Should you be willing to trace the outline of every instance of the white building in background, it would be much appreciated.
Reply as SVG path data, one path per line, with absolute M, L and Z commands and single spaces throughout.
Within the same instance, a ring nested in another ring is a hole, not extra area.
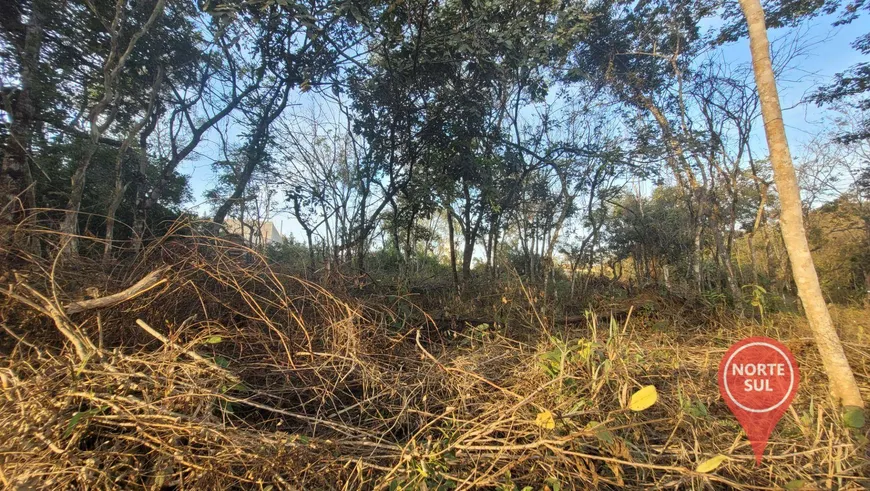
M 227 218 L 224 224 L 228 233 L 241 235 L 251 246 L 259 246 L 273 244 L 283 243 L 284 237 L 275 225 L 270 221 L 263 222 L 259 229 L 256 223 L 240 222 L 238 220 Z

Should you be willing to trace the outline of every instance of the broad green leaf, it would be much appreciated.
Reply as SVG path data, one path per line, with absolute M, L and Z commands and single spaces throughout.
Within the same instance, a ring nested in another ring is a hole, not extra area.
M 857 406 L 845 406 L 843 409 L 843 420 L 846 426 L 853 428 L 862 428 L 865 424 L 866 420 L 865 419 L 864 409 Z
M 696 467 L 696 472 L 703 473 L 708 473 L 713 471 L 719 467 L 722 463 L 728 460 L 728 457 L 720 454 L 703 462 Z
M 658 397 L 656 388 L 652 385 L 648 385 L 635 392 L 631 397 L 629 407 L 632 411 L 642 411 L 650 407 L 656 403 Z
M 683 409 L 685 413 L 691 416 L 698 418 L 703 418 L 708 415 L 708 411 L 705 404 L 701 400 L 696 402 L 688 402 L 684 405 Z
M 552 413 L 548 410 L 544 410 L 538 414 L 535 420 L 535 424 L 540 427 L 546 429 L 550 430 L 555 428 L 555 420 Z
M 217 344 L 222 342 L 222 337 L 217 335 L 216 335 L 208 337 L 205 341 L 205 344 Z

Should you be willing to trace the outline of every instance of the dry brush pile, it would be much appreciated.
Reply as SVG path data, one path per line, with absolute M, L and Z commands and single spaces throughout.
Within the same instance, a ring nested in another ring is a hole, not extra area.
M 762 467 L 756 467 L 746 439 L 718 396 L 714 377 L 719 358 L 730 343 L 748 334 L 764 334 L 762 325 L 729 321 L 703 327 L 680 326 L 680 318 L 640 304 L 626 319 L 601 323 L 595 315 L 577 326 L 558 325 L 535 311 L 534 302 L 526 302 L 527 335 L 509 337 L 493 325 L 472 326 L 448 342 L 431 340 L 432 319 L 409 303 L 410 315 L 399 315 L 393 306 L 328 291 L 317 284 L 279 271 L 255 252 L 218 238 L 179 233 L 150 245 L 135 261 L 110 270 L 82 259 L 41 258 L 6 249 L 10 266 L 3 272 L 0 422 L 0 482 L 9 489 L 490 489 L 543 490 L 632 487 L 771 489 L 784 486 L 860 489 L 869 473 L 866 436 L 839 424 L 828 401 L 816 351 L 796 327 L 779 334 L 799 357 L 804 383 L 794 405 L 777 428 Z M 870 345 L 861 339 L 848 342 L 859 381 L 868 388 Z

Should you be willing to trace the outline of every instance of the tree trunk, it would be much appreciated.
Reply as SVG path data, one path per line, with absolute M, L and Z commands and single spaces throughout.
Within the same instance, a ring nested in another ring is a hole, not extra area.
M 449 247 L 450 263 L 454 289 L 459 294 L 459 284 L 457 268 L 457 263 L 455 241 L 455 235 L 453 218 L 451 210 L 446 209 L 448 225 Z
M 810 251 L 804 227 L 798 183 L 788 147 L 779 99 L 770 57 L 770 51 L 763 11 L 760 0 L 740 0 L 749 30 L 750 47 L 758 93 L 760 98 L 766 136 L 772 165 L 781 203 L 781 223 L 783 239 L 790 259 L 793 276 L 829 380 L 832 394 L 836 400 L 845 406 L 864 407 L 862 397 L 825 303 Z
M 485 244 L 484 243 L 486 257 L 485 260 L 486 271 L 488 275 L 491 275 L 492 261 L 492 252 L 493 240 L 494 232 L 493 221 L 491 218 L 489 226 L 490 227 L 489 232 L 486 237 Z
M 162 83 L 163 69 L 160 65 L 152 88 L 147 107 L 143 118 L 131 130 L 123 142 L 118 152 L 115 169 L 115 182 L 106 215 L 106 231 L 103 262 L 108 265 L 111 261 L 117 210 L 122 202 L 129 183 L 123 183 L 122 178 L 123 163 L 134 137 L 139 133 L 140 147 L 133 152 L 140 171 L 144 172 L 147 161 L 146 146 L 148 136 L 156 126 L 156 119 L 151 117 L 154 111 L 158 89 Z M 138 252 L 141 242 L 137 241 L 133 249 Z M 151 122 L 147 132 L 143 132 L 143 128 Z
M 721 210 L 718 203 L 712 205 L 713 217 L 713 231 L 716 244 L 718 262 L 724 270 L 727 285 L 733 300 L 735 306 L 739 307 L 741 299 L 741 291 L 736 277 L 731 259 L 730 249 L 727 245 L 726 239 L 723 235 L 722 230 L 722 221 Z
M 11 109 L 8 135 L 5 144 L 0 175 L 0 225 L 8 226 L 22 221 L 26 216 L 27 210 L 36 206 L 34 189 L 29 160 L 33 122 L 36 115 L 38 92 L 38 83 L 37 78 L 43 35 L 43 1 L 34 1 L 28 18 L 22 45 L 16 45 L 20 61 L 20 89 L 10 104 L 4 100 L 4 109 Z M 11 241 L 13 227 L 4 227 L 4 241 Z
M 86 173 L 96 149 L 96 143 L 91 140 L 82 160 L 71 177 L 70 196 L 65 211 L 64 218 L 59 227 L 59 231 L 67 240 L 66 247 L 63 248 L 63 254 L 68 256 L 77 254 L 78 250 L 78 218 L 82 200 L 84 193 Z
M 702 251 L 702 227 L 700 218 L 694 221 L 694 233 L 692 263 L 695 284 L 698 292 L 703 292 L 704 288 L 704 281 L 702 267 L 702 260 L 703 256 Z
M 216 223 L 223 223 L 232 206 L 239 202 L 257 166 L 262 164 L 266 156 L 266 148 L 268 144 L 268 134 L 271 125 L 286 107 L 289 94 L 292 84 L 286 80 L 280 80 L 275 92 L 269 98 L 255 122 L 253 130 L 249 139 L 245 153 L 245 165 L 237 182 L 233 193 L 217 210 L 212 220 Z
M 139 148 L 137 154 L 137 172 L 135 181 L 135 199 L 133 223 L 132 248 L 133 252 L 138 254 L 143 244 L 147 214 L 149 202 L 148 197 L 149 190 L 146 176 L 149 164 L 148 153 L 148 140 L 155 129 L 163 111 L 162 107 L 158 107 L 154 110 L 150 110 L 146 124 L 139 134 Z M 152 91 L 152 95 L 156 95 L 156 91 Z
M 499 256 L 498 258 L 499 232 L 499 228 L 500 220 L 496 220 L 494 223 L 494 227 L 492 249 L 492 261 L 491 276 L 493 279 L 497 278 L 499 267 L 498 262 Z
M 111 263 L 113 256 L 112 252 L 114 237 L 114 230 L 116 222 L 116 214 L 123 199 L 124 194 L 127 188 L 122 182 L 120 169 L 118 169 L 110 203 L 107 209 L 105 241 L 103 256 L 103 264 L 107 265 Z
M 249 181 L 254 171 L 260 162 L 261 156 L 261 152 L 250 152 L 232 194 L 228 197 L 226 201 L 219 206 L 213 218 L 213 222 L 218 223 L 223 223 L 233 206 L 237 204 L 243 203 L 243 195 Z M 242 230 L 242 237 L 245 232 Z
M 315 259 L 315 255 L 313 239 L 313 231 L 306 229 L 306 237 L 308 249 L 308 256 L 309 262 L 308 267 L 312 270 L 314 269 Z
M 462 270 L 462 274 L 463 282 L 468 282 L 471 277 L 471 265 L 473 258 L 474 247 L 476 238 L 473 234 L 472 236 L 464 235 L 463 257 Z
M 141 155 L 139 155 L 138 170 L 136 181 L 134 215 L 132 229 L 132 249 L 135 254 L 139 253 L 142 247 L 145 233 L 147 214 L 149 208 L 148 204 L 145 176 L 147 171 L 148 161 L 147 152 L 144 146 L 141 149 Z

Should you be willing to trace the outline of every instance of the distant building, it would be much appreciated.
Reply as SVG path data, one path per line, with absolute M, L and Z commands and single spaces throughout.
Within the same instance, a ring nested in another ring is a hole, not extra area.
M 284 237 L 271 221 L 266 221 L 257 229 L 257 224 L 246 222 L 243 224 L 237 220 L 227 218 L 224 224 L 228 233 L 237 234 L 241 236 L 253 246 L 276 244 L 283 242 Z

